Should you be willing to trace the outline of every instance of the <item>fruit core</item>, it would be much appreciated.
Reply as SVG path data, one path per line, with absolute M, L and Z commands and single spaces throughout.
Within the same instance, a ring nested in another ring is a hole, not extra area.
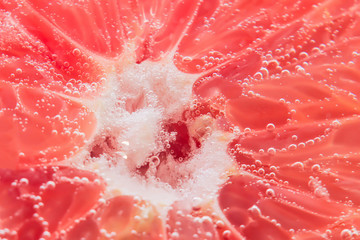
M 106 194 L 113 195 L 118 193 L 139 196 L 156 204 L 167 205 L 182 199 L 194 199 L 208 201 L 215 199 L 219 184 L 225 181 L 225 173 L 231 166 L 231 160 L 227 152 L 226 136 L 218 128 L 215 118 L 208 114 L 199 114 L 200 103 L 195 100 L 192 93 L 193 82 L 200 76 L 193 74 L 188 74 L 181 72 L 176 68 L 171 59 L 165 59 L 159 62 L 146 61 L 139 64 L 131 64 L 112 69 L 108 74 L 102 95 L 94 101 L 90 100 L 85 104 L 95 111 L 99 120 L 97 131 L 92 140 L 88 144 L 88 150 L 82 154 L 87 154 L 85 165 L 81 158 L 79 166 L 99 173 L 106 181 L 108 185 Z

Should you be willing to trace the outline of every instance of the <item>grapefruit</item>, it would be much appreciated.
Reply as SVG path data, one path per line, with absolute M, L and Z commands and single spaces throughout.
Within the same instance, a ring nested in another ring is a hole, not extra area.
M 359 163 L 360 151 L 360 3 L 356 0 L 290 0 L 275 1 L 263 0 L 183 0 L 179 1 L 117 0 L 104 1 L 86 0 L 44 1 L 0 0 L 0 238 L 17 240 L 48 239 L 84 240 L 111 239 L 209 239 L 265 239 L 359 239 L 360 221 Z

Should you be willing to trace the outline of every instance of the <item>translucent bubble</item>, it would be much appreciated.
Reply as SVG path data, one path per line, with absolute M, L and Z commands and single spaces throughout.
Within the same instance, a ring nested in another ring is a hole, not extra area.
M 182 61 L 185 63 L 191 62 L 192 60 L 192 58 L 188 56 L 186 56 L 182 58 Z
M 268 197 L 274 197 L 275 195 L 275 191 L 272 189 L 270 188 L 265 191 L 267 192 L 265 192 Z
M 270 166 L 270 171 L 274 171 L 273 172 L 277 170 L 276 166 Z
M 75 56 L 79 56 L 81 52 L 78 48 L 75 48 L 72 52 L 73 55 Z
M 255 219 L 260 217 L 262 215 L 261 212 L 261 211 L 258 206 L 254 205 L 248 209 L 249 213 L 250 213 L 251 217 Z
M 271 132 L 275 130 L 275 125 L 273 123 L 269 123 L 268 125 L 267 123 L 266 130 L 270 132 Z
M 274 59 L 269 61 L 268 60 L 268 64 L 269 68 L 275 68 L 279 66 L 280 65 L 278 61 Z
M 315 144 L 314 140 L 308 140 L 307 142 L 306 140 L 306 145 L 310 145 L 311 146 Z
M 16 71 L 17 74 L 22 74 L 22 72 L 23 72 L 21 68 L 17 68 Z
M 150 159 L 150 161 L 153 165 L 153 166 L 157 167 L 160 163 L 160 159 L 156 156 L 152 156 Z
M 314 164 L 311 168 L 312 171 L 315 172 L 319 172 L 321 167 L 320 166 L 319 164 Z
M 301 162 L 296 162 L 294 163 L 290 166 L 301 169 L 302 171 L 304 168 L 304 164 Z
M 302 142 L 298 144 L 299 149 L 300 148 L 304 148 L 305 147 L 305 143 Z
M 42 234 L 42 236 L 46 239 L 48 239 L 51 235 L 52 234 L 48 231 L 44 231 Z
M 267 68 L 262 67 L 260 70 L 260 71 L 265 79 L 266 78 L 269 76 L 269 72 Z
M 178 239 L 180 238 L 178 237 L 180 237 L 178 232 L 173 232 L 171 235 L 171 239 L 175 239 L 173 240 Z
M 295 68 L 297 72 L 301 74 L 305 74 L 306 72 L 304 68 L 302 66 L 298 65 L 295 67 Z
M 254 78 L 258 80 L 262 80 L 263 78 L 263 74 L 260 72 L 258 72 L 254 74 Z
M 349 229 L 344 229 L 343 231 L 342 229 L 340 236 L 342 240 L 348 240 L 352 239 L 352 231 Z
M 213 222 L 211 217 L 209 216 L 203 216 L 201 219 L 201 223 L 212 224 Z
M 251 128 L 244 128 L 243 132 L 244 131 L 246 133 L 250 133 L 252 131 Z
M 307 58 L 309 56 L 307 52 L 301 52 L 299 55 L 300 58 Z
M 29 180 L 26 178 L 22 178 L 19 180 L 19 184 L 24 185 L 28 185 L 29 184 Z
M 212 239 L 213 235 L 211 232 L 206 232 L 205 235 L 207 238 L 208 239 Z
M 288 146 L 288 149 L 291 151 L 295 151 L 297 149 L 297 145 L 296 144 L 292 144 Z
M 321 51 L 321 49 L 317 47 L 315 47 L 311 50 L 313 54 L 319 54 Z
M 286 77 L 291 75 L 290 71 L 286 70 L 282 70 L 281 73 L 281 75 L 282 77 Z
M 219 220 L 215 223 L 217 228 L 222 228 L 226 225 L 225 224 L 223 221 Z
M 339 120 L 334 120 L 331 125 L 333 126 L 331 127 L 338 128 L 342 125 L 341 124 Z
M 315 188 L 314 192 L 315 196 L 319 198 L 328 197 L 329 195 L 327 189 L 321 186 L 319 186 Z
M 268 148 L 267 152 L 271 155 L 275 155 L 276 151 L 276 149 L 274 148 Z
M 231 231 L 229 230 L 225 230 L 222 235 L 223 235 L 223 238 L 228 239 L 229 239 L 231 235 Z

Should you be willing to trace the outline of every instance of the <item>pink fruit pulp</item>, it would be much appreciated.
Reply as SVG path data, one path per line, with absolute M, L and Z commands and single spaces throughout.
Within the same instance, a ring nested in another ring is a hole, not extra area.
M 360 194 L 357 190 L 360 146 L 359 91 L 359 4 L 357 0 L 301 1 L 193 1 L 78 1 L 4 1 L 0 1 L 0 51 L 0 130 L 0 237 L 6 239 L 298 239 L 358 239 Z

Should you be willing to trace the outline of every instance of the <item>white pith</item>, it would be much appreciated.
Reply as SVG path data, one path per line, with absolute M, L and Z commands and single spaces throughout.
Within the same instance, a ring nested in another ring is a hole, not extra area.
M 156 62 L 146 61 L 140 64 L 131 63 L 121 66 L 121 70 L 114 68 L 108 73 L 104 89 L 100 97 L 85 104 L 95 112 L 98 120 L 98 127 L 94 138 L 88 144 L 89 148 L 78 156 L 77 160 L 73 161 L 77 166 L 97 173 L 104 178 L 107 184 L 105 197 L 109 197 L 119 194 L 137 196 L 149 201 L 154 205 L 164 207 L 169 206 L 176 201 L 184 200 L 195 206 L 215 199 L 219 187 L 226 179 L 226 170 L 231 168 L 232 163 L 227 151 L 227 142 L 223 132 L 217 129 L 208 116 L 202 116 L 192 122 L 189 131 L 196 133 L 199 127 L 209 129 L 200 149 L 195 149 L 190 158 L 185 162 L 179 163 L 172 160 L 156 173 L 161 178 L 157 180 L 151 171 L 156 171 L 155 167 L 150 167 L 147 173 L 147 179 L 134 174 L 133 170 L 149 161 L 148 157 L 153 153 L 161 151 L 165 147 L 164 141 L 170 140 L 176 136 L 161 134 L 161 123 L 169 119 L 178 120 L 185 109 L 191 105 L 193 99 L 192 90 L 193 83 L 199 76 L 195 74 L 186 74 L 178 70 L 171 58 Z M 103 141 L 106 136 L 111 136 L 116 150 L 110 154 L 106 153 L 92 158 L 84 165 L 82 160 L 84 156 L 89 157 L 89 149 L 97 143 Z M 176 179 L 184 180 L 175 188 L 167 183 Z M 183 179 L 183 176 L 190 176 Z

